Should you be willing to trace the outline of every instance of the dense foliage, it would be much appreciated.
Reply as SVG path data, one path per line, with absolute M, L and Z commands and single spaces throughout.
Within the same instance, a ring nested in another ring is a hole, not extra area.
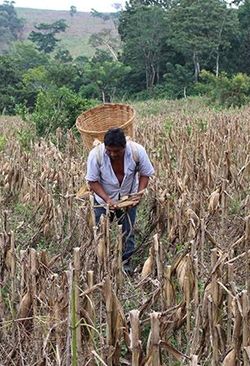
M 68 26 L 63 19 L 50 24 L 45 23 L 37 24 L 29 36 L 29 40 L 20 40 L 21 31 L 25 20 L 18 19 L 13 1 L 5 1 L 0 7 L 0 113 L 14 114 L 18 110 L 24 110 L 28 113 L 33 113 L 33 120 L 37 121 L 38 133 L 44 133 L 59 126 L 68 127 L 73 125 L 75 116 L 78 111 L 96 103 L 128 99 L 165 98 L 180 98 L 193 95 L 207 95 L 209 102 L 228 107 L 241 105 L 249 101 L 250 93 L 250 54 L 250 0 L 232 2 L 221 0 L 130 0 L 123 11 L 116 3 L 117 13 L 104 14 L 93 11 L 92 15 L 106 21 L 112 21 L 119 34 L 118 39 L 107 29 L 90 37 L 90 44 L 97 50 L 92 58 L 83 56 L 74 59 L 68 50 L 60 48 L 60 38 L 55 38 L 58 34 L 65 31 Z
M 5 51 L 8 46 L 13 40 L 17 40 L 21 34 L 23 27 L 23 20 L 18 18 L 14 6 L 14 1 L 7 1 L 5 0 L 1 6 L 0 4 L 0 49 Z

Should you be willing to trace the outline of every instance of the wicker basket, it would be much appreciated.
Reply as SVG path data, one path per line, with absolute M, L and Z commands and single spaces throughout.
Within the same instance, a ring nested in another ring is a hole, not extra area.
M 108 103 L 96 107 L 84 112 L 77 118 L 76 122 L 76 126 L 80 133 L 83 141 L 84 146 L 88 149 L 91 149 L 95 140 L 103 142 L 104 136 L 107 130 L 114 127 L 119 127 L 123 129 L 124 133 L 128 136 L 133 137 L 133 124 L 135 116 L 135 111 L 131 106 L 123 104 L 118 104 Z

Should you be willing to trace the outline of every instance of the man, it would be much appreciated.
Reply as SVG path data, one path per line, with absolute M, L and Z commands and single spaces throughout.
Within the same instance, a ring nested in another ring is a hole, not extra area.
M 134 206 L 129 208 L 125 211 L 116 209 L 116 202 L 124 196 L 134 193 L 143 191 L 148 185 L 149 179 L 154 173 L 153 167 L 143 146 L 134 142 L 127 141 L 122 129 L 118 128 L 112 128 L 107 131 L 104 137 L 104 143 L 91 150 L 88 157 L 86 178 L 92 191 L 93 191 L 96 204 L 102 206 L 94 208 L 95 212 L 96 223 L 98 224 L 102 214 L 105 214 L 107 205 L 113 210 L 121 225 L 124 238 L 124 247 L 122 260 L 127 262 L 133 253 L 135 248 L 134 234 L 133 229 L 136 216 L 136 206 L 139 202 L 140 198 L 136 201 Z

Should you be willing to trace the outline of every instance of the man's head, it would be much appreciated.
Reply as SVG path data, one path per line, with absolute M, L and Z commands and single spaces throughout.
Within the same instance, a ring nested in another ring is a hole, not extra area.
M 112 160 L 115 160 L 119 159 L 123 157 L 126 145 L 126 138 L 124 133 L 122 129 L 120 128 L 110 128 L 105 134 L 104 139 L 104 143 L 106 150 L 107 153 Z

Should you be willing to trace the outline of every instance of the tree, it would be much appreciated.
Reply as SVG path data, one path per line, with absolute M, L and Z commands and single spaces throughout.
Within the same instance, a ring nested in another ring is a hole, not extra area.
M 49 57 L 45 54 L 38 51 L 32 43 L 28 41 L 24 42 L 18 42 L 14 43 L 10 50 L 9 58 L 10 56 L 14 61 L 15 70 L 18 70 L 18 74 L 20 79 L 20 82 L 14 86 L 16 90 L 15 93 L 16 97 L 15 104 L 17 103 L 23 105 L 32 109 L 34 105 L 35 101 L 37 95 L 40 90 L 47 87 L 49 79 L 46 77 L 47 73 L 47 68 L 49 64 Z
M 103 29 L 101 32 L 90 35 L 89 42 L 94 48 L 99 49 L 106 48 L 114 60 L 118 61 L 118 53 L 120 46 L 120 42 L 117 36 L 115 38 L 110 29 Z
M 138 82 L 141 77 L 143 77 L 143 85 L 148 89 L 158 83 L 163 70 L 161 70 L 162 55 L 166 44 L 166 32 L 165 13 L 163 9 L 159 7 L 143 6 L 145 5 L 128 8 L 121 14 L 119 27 L 118 29 L 123 45 L 123 54 L 122 58 L 124 63 L 132 67 L 132 74 L 137 75 Z
M 92 34 L 89 39 L 89 43 L 98 51 L 105 49 L 109 52 L 114 61 L 118 61 L 118 54 L 120 47 L 120 41 L 119 37 L 116 32 L 115 28 L 119 27 L 118 26 L 118 21 L 120 14 L 121 4 L 117 3 L 114 3 L 113 6 L 117 11 L 113 13 L 105 13 L 99 12 L 93 9 L 92 8 L 91 15 L 94 17 L 100 18 L 105 22 L 112 22 L 114 29 L 111 29 L 110 26 L 97 33 Z
M 80 91 L 84 97 L 96 97 L 102 100 L 103 103 L 112 101 L 115 96 L 117 92 L 121 87 L 124 77 L 130 72 L 130 68 L 122 64 L 121 62 L 107 60 L 102 62 L 96 61 L 88 62 L 84 64 L 84 87 L 83 85 Z
M 73 63 L 63 63 L 59 61 L 54 61 L 50 63 L 51 64 L 47 67 L 48 79 L 49 83 L 58 86 L 56 87 L 61 87 L 65 86 L 70 89 L 75 90 L 75 85 L 77 81 L 79 75 L 78 74 L 78 70 Z
M 23 87 L 21 91 L 21 100 L 22 104 L 25 104 L 25 107 L 29 108 L 31 111 L 35 107 L 36 99 L 40 91 L 47 90 L 51 82 L 51 81 L 48 76 L 47 67 L 46 69 L 44 65 L 40 65 L 40 66 L 33 68 L 28 69 L 23 75 L 22 80 Z
M 73 61 L 73 58 L 70 53 L 69 50 L 65 49 L 63 49 L 59 48 L 55 56 L 55 59 L 61 61 L 63 63 L 69 63 Z
M 237 20 L 232 10 L 228 8 L 226 2 L 222 0 L 179 0 L 168 12 L 167 17 L 171 36 L 167 42 L 174 47 L 178 51 L 184 53 L 187 63 L 192 60 L 194 69 L 194 77 L 197 82 L 200 71 L 200 62 L 207 63 L 213 59 L 215 63 L 214 70 L 218 76 L 219 70 L 219 60 L 221 52 L 230 46 L 229 35 L 237 29 Z
M 57 33 L 64 32 L 68 26 L 63 18 L 51 24 L 43 23 L 41 23 L 35 27 L 39 32 L 32 31 L 29 36 L 28 38 L 37 45 L 38 50 L 46 53 L 50 53 L 54 50 L 56 46 L 59 41 L 55 36 Z
M 244 73 L 250 74 L 250 60 L 249 56 L 250 52 L 250 0 L 245 0 L 245 2 L 239 7 L 238 12 L 239 22 L 240 26 L 240 30 L 239 49 L 237 53 L 241 55 L 240 59 L 238 56 L 238 66 L 241 72 L 246 72 Z
M 17 17 L 16 11 L 14 7 L 14 1 L 7 1 L 5 0 L 1 6 L 0 4 L 0 51 L 4 51 L 9 45 L 12 41 L 17 40 L 21 33 L 23 29 L 24 25 L 24 21 L 21 19 Z
M 20 95 L 20 91 L 22 87 L 22 76 L 19 70 L 13 57 L 8 55 L 3 55 L 5 56 L 0 56 L 0 76 L 1 74 L 0 83 L 0 113 L 7 112 L 5 113 L 12 114 L 14 111 L 14 106 L 18 103 Z
M 71 4 L 70 10 L 70 14 L 73 19 L 73 16 L 77 14 L 77 10 L 76 6 L 72 5 Z
M 36 49 L 34 44 L 28 41 L 18 41 L 14 43 L 10 49 L 10 54 L 15 60 L 16 64 L 21 73 L 25 72 L 30 69 L 35 68 L 42 65 L 48 65 L 49 61 L 49 59 L 47 55 L 43 53 L 40 52 Z
M 170 8 L 174 0 L 129 0 L 126 4 L 126 9 L 128 9 L 129 7 L 142 6 L 140 5 L 151 6 L 158 6 L 166 9 Z
M 91 9 L 91 16 L 96 17 L 101 19 L 105 22 L 112 22 L 114 27 L 117 28 L 121 11 L 121 6 L 118 6 L 120 5 L 116 3 L 112 5 L 114 7 L 116 11 L 115 12 L 107 13 L 99 12 L 94 9 Z

